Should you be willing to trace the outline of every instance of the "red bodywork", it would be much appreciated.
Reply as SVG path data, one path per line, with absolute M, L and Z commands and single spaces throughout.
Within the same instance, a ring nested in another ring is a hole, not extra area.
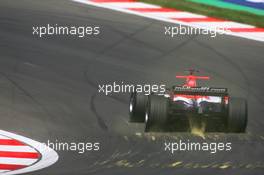
M 176 76 L 176 78 L 185 79 L 186 79 L 186 83 L 182 86 L 193 87 L 197 87 L 197 81 L 196 81 L 197 79 L 208 80 L 211 78 L 207 76 L 195 76 L 191 74 L 187 76 Z
M 191 75 L 187 75 L 181 76 L 183 75 L 177 75 L 176 78 L 182 79 L 186 79 L 186 81 L 184 85 L 182 86 L 187 87 L 197 87 L 197 80 L 208 80 L 211 78 L 208 76 L 197 76 L 193 75 L 195 71 L 196 72 L 198 71 L 193 70 L 189 70 L 190 74 Z M 208 98 L 208 96 L 195 95 L 191 95 L 175 94 L 171 97 L 175 98 L 173 97 L 182 97 L 190 99 L 192 99 L 196 100 L 200 98 Z M 224 98 L 225 104 L 228 104 L 228 96 L 225 96 Z
M 185 76 L 179 75 L 175 77 L 181 79 L 186 79 L 186 81 L 184 85 L 182 86 L 187 87 L 197 87 L 197 79 L 204 80 L 208 80 L 211 78 L 207 76 L 197 76 L 193 75 L 194 71 L 195 70 L 188 70 L 190 71 L 190 75 Z M 208 98 L 207 96 L 193 95 L 181 95 L 177 94 L 179 95 L 174 95 L 174 97 L 182 97 L 190 99 L 194 99 L 196 100 L 200 98 Z

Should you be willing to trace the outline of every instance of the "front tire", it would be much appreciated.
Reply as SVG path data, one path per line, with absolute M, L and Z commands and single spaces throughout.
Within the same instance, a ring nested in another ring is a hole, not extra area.
M 247 123 L 247 115 L 248 117 L 247 108 L 247 102 L 245 99 L 239 98 L 230 98 L 229 103 L 229 114 L 227 122 L 227 126 L 228 132 L 239 133 L 244 132 L 246 131 Z
M 149 98 L 147 106 L 147 108 L 145 116 L 145 121 L 146 125 L 145 128 L 145 132 L 149 132 L 152 127 L 155 126 L 162 126 L 165 124 L 166 124 L 168 116 L 168 99 L 163 96 L 154 95 L 150 95 Z

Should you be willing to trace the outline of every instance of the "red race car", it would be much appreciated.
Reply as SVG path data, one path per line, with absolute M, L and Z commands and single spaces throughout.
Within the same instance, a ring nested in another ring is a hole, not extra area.
M 207 80 L 210 78 L 206 76 L 195 76 L 194 73 L 199 71 L 191 69 L 189 75 L 185 76 L 176 76 L 176 78 L 182 78 L 186 79 L 185 84 L 180 86 L 173 86 L 163 94 L 156 94 L 146 95 L 135 92 L 131 93 L 129 106 L 130 120 L 132 122 L 145 122 L 145 131 L 147 132 L 156 127 L 156 126 L 171 130 L 171 128 L 181 131 L 190 130 L 190 120 L 198 121 L 206 123 L 206 131 L 236 132 L 235 133 L 245 132 L 247 125 L 247 101 L 242 98 L 235 98 L 229 96 L 227 88 L 203 87 L 197 86 L 197 80 Z

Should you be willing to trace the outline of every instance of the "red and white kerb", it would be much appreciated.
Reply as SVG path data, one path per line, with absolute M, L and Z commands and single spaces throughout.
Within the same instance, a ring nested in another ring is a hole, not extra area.
M 58 159 L 58 154 L 54 150 L 39 142 L 33 140 L 29 138 L 12 133 L 6 131 L 0 130 L 0 175 L 10 175 L 26 173 L 31 172 L 45 168 L 55 163 Z
M 74 1 L 86 4 L 110 9 L 127 13 L 145 17 L 172 23 L 180 24 L 193 27 L 205 29 L 207 28 L 209 30 L 213 28 L 223 29 L 227 32 L 222 31 L 220 32 L 228 35 L 232 35 L 264 42 L 264 28 L 259 28 L 251 25 L 243 24 L 223 19 L 215 18 L 183 11 L 175 9 L 168 8 L 164 8 L 160 6 L 146 3 L 139 2 L 136 0 L 72 0 Z
M 0 174 L 20 169 L 25 168 L 34 164 L 35 163 L 41 158 L 41 154 L 35 149 L 28 145 L 20 141 L 1 135 L 0 136 Z

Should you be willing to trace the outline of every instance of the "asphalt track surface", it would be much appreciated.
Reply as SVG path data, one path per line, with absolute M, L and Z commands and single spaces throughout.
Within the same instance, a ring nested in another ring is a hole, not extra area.
M 263 67 L 264 43 L 230 36 L 220 36 L 213 38 L 206 36 L 181 36 L 171 39 L 164 35 L 164 23 L 153 20 L 80 4 L 74 2 L 61 0 L 56 1 L 48 0 L 21 0 L 17 1 L 1 0 L 0 5 L 0 111 L 1 115 L 0 128 L 9 131 L 43 142 L 58 140 L 64 142 L 101 142 L 100 152 L 87 152 L 83 154 L 68 151 L 58 151 L 59 161 L 53 166 L 30 174 L 49 175 L 86 174 L 114 175 L 123 174 L 213 174 L 263 174 L 264 136 L 263 106 L 264 102 L 264 71 Z M 116 94 L 110 97 L 98 93 L 98 84 L 109 83 L 116 81 L 123 81 L 133 83 L 146 83 L 161 82 L 170 85 L 176 82 L 174 75 L 189 67 L 194 67 L 201 70 L 205 75 L 209 75 L 213 78 L 207 84 L 213 86 L 228 87 L 232 95 L 248 98 L 249 108 L 249 117 L 247 134 L 226 134 L 212 133 L 206 135 L 206 140 L 186 133 L 165 133 L 135 134 L 143 132 L 143 125 L 128 123 L 128 94 Z M 74 37 L 56 36 L 41 38 L 32 35 L 32 26 L 49 24 L 84 26 L 89 25 L 97 25 L 101 27 L 101 32 L 100 36 L 81 39 Z M 210 142 L 215 141 L 232 142 L 232 151 L 213 154 L 206 152 L 178 152 L 173 155 L 164 151 L 164 140 L 175 142 L 180 139 L 185 140 Z M 171 167 L 173 162 L 181 162 L 175 167 Z

